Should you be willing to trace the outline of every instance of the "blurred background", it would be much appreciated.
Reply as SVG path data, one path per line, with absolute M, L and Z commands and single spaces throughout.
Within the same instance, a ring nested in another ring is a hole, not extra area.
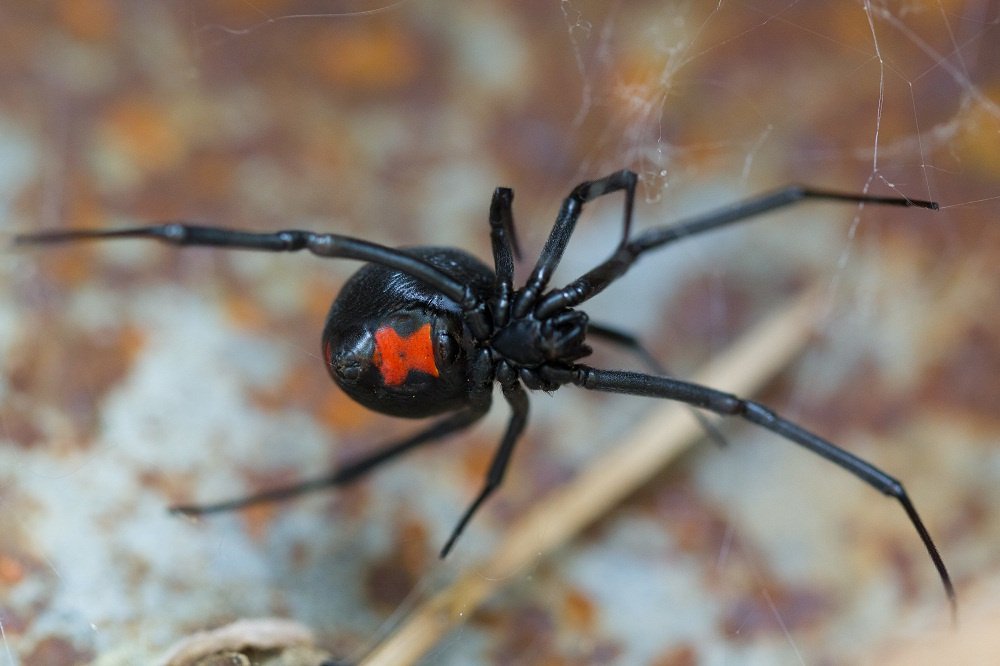
M 449 244 L 489 257 L 486 215 L 494 186 L 511 186 L 527 274 L 563 198 L 577 183 L 627 166 L 642 176 L 635 225 L 647 228 L 791 182 L 940 201 L 941 212 L 808 204 L 672 247 L 648 259 L 586 309 L 595 318 L 633 329 L 674 373 L 684 378 L 808 283 L 824 286 L 824 308 L 809 350 L 759 399 L 903 479 L 966 599 L 980 598 L 1000 580 L 1000 53 L 1000 4 L 987 0 L 792 2 L 563 2 L 247 0 L 53 0 L 0 7 L 0 229 L 4 233 L 182 219 L 259 231 L 293 227 L 355 235 L 388 245 Z M 324 312 L 356 264 L 294 255 L 274 256 L 123 242 L 0 254 L 0 664 L 146 663 L 185 634 L 246 617 L 276 615 L 302 621 L 334 655 L 354 659 L 379 640 L 397 614 L 491 551 L 512 519 L 615 443 L 652 403 L 567 389 L 533 397 L 531 423 L 504 483 L 443 564 L 436 553 L 480 484 L 507 415 L 501 400 L 485 424 L 379 471 L 349 489 L 194 522 L 167 516 L 168 505 L 231 498 L 320 472 L 420 425 L 373 414 L 352 403 L 330 383 L 318 352 Z M 948 606 L 930 562 L 899 506 L 818 458 L 748 426 L 727 424 L 728 448 L 701 444 L 578 540 L 519 575 L 426 659 L 431 664 L 683 664 L 880 663 L 902 643 L 949 631 Z M 614 195 L 588 208 L 555 281 L 566 282 L 604 257 L 618 239 L 622 200 Z M 599 349 L 590 363 L 604 367 L 637 367 L 628 355 Z

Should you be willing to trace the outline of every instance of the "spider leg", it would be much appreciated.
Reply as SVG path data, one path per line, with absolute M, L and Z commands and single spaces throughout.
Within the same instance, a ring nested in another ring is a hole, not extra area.
M 509 375 L 501 380 L 501 386 L 504 396 L 513 411 L 505 433 L 490 465 L 483 488 L 463 514 L 440 553 L 441 558 L 446 557 L 476 511 L 501 484 L 516 444 L 527 422 L 529 403 L 525 389 L 507 373 L 500 373 Z
M 929 533 L 911 501 L 901 482 L 868 462 L 780 416 L 759 403 L 707 387 L 674 379 L 624 371 L 600 370 L 577 364 L 572 371 L 571 383 L 587 389 L 675 400 L 723 415 L 736 416 L 766 429 L 821 456 L 857 477 L 878 491 L 897 500 L 902 506 L 924 545 L 938 573 L 951 605 L 953 618 L 956 614 L 956 599 L 954 587 L 946 567 Z
M 532 273 L 514 304 L 514 317 L 523 317 L 534 304 L 537 297 L 545 288 L 559 263 L 581 213 L 583 205 L 601 196 L 621 190 L 625 191 L 625 201 L 623 217 L 623 231 L 622 244 L 626 241 L 630 233 L 637 175 L 629 170 L 622 170 L 593 181 L 585 181 L 576 186 L 564 201 L 545 245 Z
M 596 295 L 621 276 L 645 253 L 678 240 L 747 220 L 765 213 L 806 201 L 830 201 L 923 208 L 937 210 L 939 205 L 932 201 L 836 192 L 793 185 L 788 187 L 749 199 L 684 220 L 674 225 L 655 227 L 621 243 L 611 257 L 568 285 L 545 296 L 536 306 L 536 316 L 543 318 L 563 308 L 574 307 Z
M 405 439 L 381 447 L 374 452 L 328 474 L 291 485 L 272 489 L 251 496 L 209 504 L 173 506 L 169 508 L 170 513 L 192 516 L 235 510 L 257 504 L 285 500 L 319 490 L 345 485 L 358 479 L 377 467 L 423 444 L 439 441 L 446 436 L 471 426 L 488 412 L 490 403 L 488 394 L 485 400 L 474 406 L 455 413 L 433 424 L 428 428 Z
M 498 187 L 494 192 L 491 203 L 489 218 L 492 248 L 496 275 L 493 293 L 490 303 L 494 325 L 498 327 L 505 325 L 509 317 L 510 306 L 513 295 L 514 257 L 521 257 L 514 230 L 512 209 L 513 191 L 509 188 Z
M 514 224 L 512 211 L 513 189 L 504 187 L 496 187 L 491 201 L 490 216 L 490 223 L 493 242 L 493 248 L 495 261 L 497 256 L 497 244 L 498 240 L 509 248 L 514 259 L 521 260 L 521 251 Z M 497 265 L 498 273 L 500 267 Z
M 669 371 L 648 351 L 637 337 L 628 332 L 618 328 L 588 321 L 587 333 L 627 349 L 639 358 L 654 372 L 659 375 L 672 375 Z M 704 414 L 696 409 L 691 408 L 690 412 L 704 432 L 715 444 L 721 447 L 727 446 L 729 443 L 724 436 Z
M 292 252 L 305 249 L 317 256 L 352 259 L 383 265 L 406 273 L 427 283 L 467 309 L 473 308 L 478 302 L 470 288 L 453 279 L 433 266 L 405 252 L 347 236 L 298 230 L 290 230 L 268 233 L 258 233 L 189 224 L 182 222 L 169 222 L 157 225 L 107 230 L 66 230 L 17 235 L 13 241 L 15 246 L 48 245 L 75 242 L 131 238 L 152 239 L 178 246 L 208 246 L 233 249 L 280 252 Z

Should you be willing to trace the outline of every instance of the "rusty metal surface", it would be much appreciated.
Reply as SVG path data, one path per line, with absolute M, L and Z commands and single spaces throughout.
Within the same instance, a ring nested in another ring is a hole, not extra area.
M 486 211 L 493 186 L 514 186 L 517 223 L 529 259 L 539 250 L 561 199 L 577 181 L 628 165 L 644 175 L 637 225 L 652 225 L 790 181 L 938 198 L 938 214 L 815 206 L 690 242 L 651 258 L 589 309 L 594 316 L 636 329 L 670 368 L 683 377 L 807 280 L 829 284 L 828 305 L 811 350 L 761 399 L 904 479 L 963 591 L 997 574 L 1000 507 L 1000 178 L 996 7 L 977 2 L 948 2 L 943 12 L 849 2 L 706 7 L 649 3 L 524 3 L 132 2 L 65 0 L 0 8 L 0 221 L 3 233 L 66 226 L 104 227 L 179 218 L 257 230 L 296 227 L 353 234 L 392 245 L 449 243 L 488 257 Z M 328 468 L 416 425 L 370 414 L 332 387 L 319 358 L 319 332 L 330 298 L 355 266 L 303 256 L 266 256 L 121 243 L 0 255 L 0 664 L 146 663 L 189 634 L 247 618 L 282 616 L 311 627 L 321 647 L 354 658 L 390 630 L 396 615 L 491 548 L 512 517 L 606 448 L 645 408 L 643 401 L 563 391 L 534 397 L 532 423 L 502 489 L 443 564 L 436 552 L 479 483 L 503 423 L 504 408 L 472 432 L 415 454 L 348 490 L 194 522 L 169 517 L 164 506 L 241 495 Z M 571 546 L 520 576 L 436 650 L 426 663 L 575 664 L 858 663 L 887 644 L 948 626 L 947 607 L 930 564 L 898 507 L 822 461 L 750 428 L 731 427 L 728 448 L 700 447 Z M 604 256 L 620 230 L 618 199 L 584 219 L 559 275 L 566 280 Z M 601 352 L 595 365 L 635 365 L 624 354 Z

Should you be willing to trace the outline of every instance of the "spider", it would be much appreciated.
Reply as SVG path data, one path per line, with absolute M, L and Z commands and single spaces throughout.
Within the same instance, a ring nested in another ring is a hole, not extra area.
M 439 555 L 446 557 L 478 508 L 499 488 L 528 416 L 528 390 L 554 391 L 567 384 L 591 390 L 667 399 L 721 415 L 740 417 L 828 460 L 900 503 L 934 564 L 954 614 L 956 603 L 954 586 L 937 548 L 901 482 L 868 462 L 783 417 L 758 402 L 664 375 L 596 368 L 577 362 L 590 354 L 588 334 L 651 359 L 636 337 L 615 328 L 592 323 L 579 306 L 612 284 L 649 251 L 804 201 L 828 201 L 938 209 L 936 202 L 829 191 L 793 185 L 635 235 L 631 231 L 637 174 L 623 169 L 599 179 L 582 182 L 566 197 L 530 277 L 519 290 L 513 286 L 514 258 L 520 257 L 512 215 L 513 190 L 499 186 L 493 193 L 489 214 L 493 269 L 460 249 L 448 247 L 390 248 L 354 237 L 297 230 L 257 233 L 176 222 L 120 229 L 49 231 L 15 236 L 14 243 L 23 246 L 128 238 L 153 239 L 179 246 L 204 246 L 274 252 L 308 251 L 321 257 L 351 259 L 366 262 L 344 285 L 328 312 L 322 335 L 322 350 L 328 372 L 339 387 L 360 404 L 386 415 L 415 418 L 445 415 L 423 431 L 387 445 L 329 474 L 248 497 L 211 504 L 172 507 L 174 513 L 196 515 L 228 510 L 349 483 L 407 451 L 467 428 L 490 410 L 493 382 L 497 382 L 512 414 L 480 490 L 456 524 Z M 551 277 L 560 261 L 585 204 L 619 190 L 625 195 L 621 236 L 609 258 L 562 288 L 548 288 Z

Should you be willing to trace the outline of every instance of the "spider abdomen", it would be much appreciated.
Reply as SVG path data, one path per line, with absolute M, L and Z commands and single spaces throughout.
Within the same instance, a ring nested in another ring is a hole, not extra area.
M 376 264 L 366 264 L 347 281 L 329 310 L 322 338 L 324 359 L 331 377 L 350 398 L 371 409 L 394 416 L 420 418 L 460 409 L 468 403 L 469 358 L 473 350 L 460 315 L 461 309 L 453 300 L 408 274 Z M 492 272 L 472 256 L 451 248 L 413 248 L 407 250 L 454 278 L 485 294 L 492 286 Z

